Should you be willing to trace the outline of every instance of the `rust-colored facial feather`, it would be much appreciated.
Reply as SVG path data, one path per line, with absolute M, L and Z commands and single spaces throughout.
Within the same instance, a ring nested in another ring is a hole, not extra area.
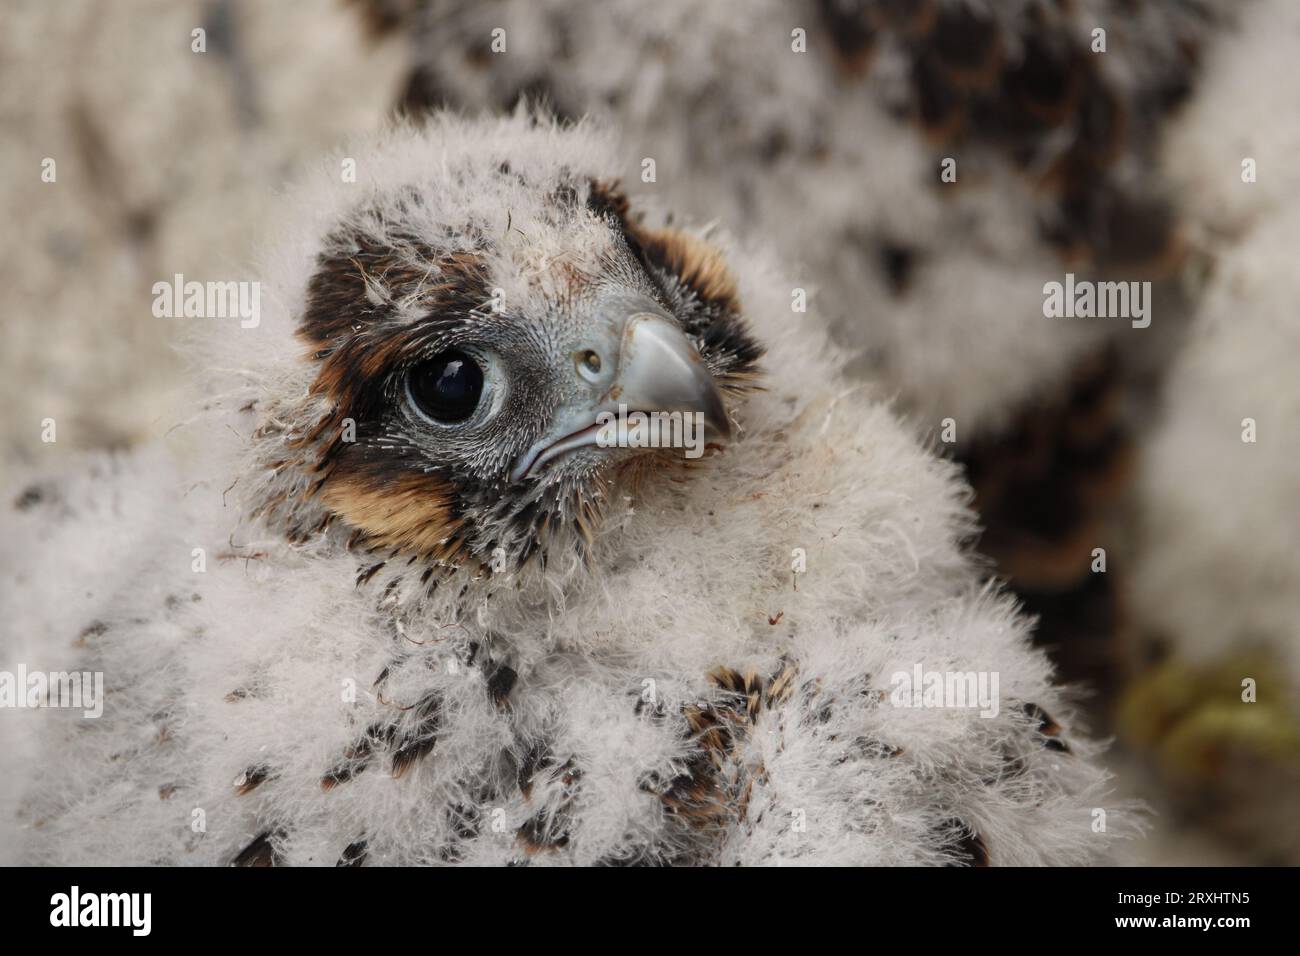
M 443 560 L 451 560 L 462 543 L 456 535 L 460 522 L 455 518 L 455 489 L 437 474 L 399 473 L 389 476 L 350 472 L 345 469 L 334 473 L 319 492 L 324 503 L 351 526 L 362 532 L 370 545 L 379 549 L 424 555 Z
M 742 393 L 757 384 L 763 348 L 748 335 L 736 282 L 719 250 L 693 235 L 676 229 L 647 227 L 631 213 L 628 199 L 615 182 L 603 181 L 592 183 L 588 206 L 611 221 L 621 230 L 628 245 L 650 271 L 677 288 L 664 290 L 668 298 L 683 294 L 694 300 L 693 318 L 685 321 L 686 329 L 701 339 L 701 351 L 714 372 L 721 387 L 734 393 Z
M 719 312 L 738 317 L 741 311 L 736 283 L 720 251 L 690 234 L 671 228 L 654 229 L 645 226 L 631 213 L 629 200 L 616 183 L 608 181 L 592 183 L 588 206 L 594 211 L 604 215 L 620 228 L 633 251 L 649 265 L 656 267 L 673 276 L 705 304 L 715 307 Z
M 711 303 L 730 313 L 739 313 L 739 299 L 736 284 L 720 251 L 692 235 L 673 229 L 649 229 L 636 226 L 635 233 L 647 257 L 675 276 L 704 302 Z

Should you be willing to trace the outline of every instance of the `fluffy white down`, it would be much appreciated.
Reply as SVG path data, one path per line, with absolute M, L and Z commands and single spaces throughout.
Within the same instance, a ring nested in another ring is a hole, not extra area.
M 1144 454 L 1142 471 L 1143 553 L 1133 581 L 1133 607 L 1144 625 L 1168 638 L 1184 658 L 1202 662 L 1261 644 L 1289 671 L 1290 687 L 1300 687 L 1300 461 L 1295 449 L 1300 429 L 1300 324 L 1297 256 L 1300 252 L 1300 210 L 1293 199 L 1300 188 L 1300 130 L 1279 118 L 1300 114 L 1300 88 L 1276 80 L 1292 71 L 1300 48 L 1300 8 L 1291 2 L 1265 2 L 1251 9 L 1239 37 L 1224 45 L 1207 70 L 1205 90 L 1170 138 L 1165 159 L 1193 218 L 1220 251 L 1195 332 L 1171 377 L 1164 420 Z M 1257 182 L 1242 182 L 1242 161 L 1250 157 L 1257 163 Z M 1256 421 L 1256 442 L 1243 442 L 1243 419 Z
M 101 720 L 65 710 L 25 711 L 0 721 L 31 756 L 7 786 L 30 785 L 0 833 L 16 860 L 47 863 L 222 864 L 267 831 L 287 864 L 333 864 L 347 846 L 366 840 L 369 863 L 683 861 L 729 863 L 937 864 L 957 857 L 961 827 L 977 832 L 993 864 L 1086 863 L 1134 825 L 1127 808 L 1107 803 L 1105 778 L 1041 655 L 1027 646 L 1028 621 L 988 585 L 963 546 L 973 524 L 956 470 L 920 447 L 894 416 L 833 368 L 817 324 L 790 312 L 790 284 L 778 260 L 714 236 L 728 254 L 753 329 L 768 348 L 766 387 L 738 410 L 744 438 L 679 485 L 666 483 L 617 508 L 598 539 L 592 570 L 556 567 L 468 585 L 382 601 L 384 577 L 356 587 L 359 558 L 325 537 L 294 547 L 241 519 L 239 475 L 248 465 L 246 397 L 281 397 L 305 381 L 292 328 L 323 233 L 363 196 L 382 199 L 404 183 L 417 183 L 445 209 L 503 218 L 506 198 L 458 191 L 447 171 L 505 155 L 541 189 L 570 169 L 607 177 L 618 154 L 598 130 L 554 130 L 519 117 L 488 122 L 439 118 L 421 133 L 396 132 L 368 149 L 355 148 L 361 183 L 340 184 L 337 163 L 324 165 L 286 204 L 287 240 L 266 261 L 262 327 L 215 336 L 206 363 L 239 372 L 229 390 L 206 398 L 207 411 L 135 457 L 89 464 L 46 485 L 42 502 L 5 517 L 0 598 L 8 618 L 0 668 L 103 670 L 109 694 Z M 748 809 L 702 830 L 667 812 L 655 790 L 697 767 L 701 741 L 687 730 L 682 707 L 729 702 L 705 675 L 718 665 L 773 676 L 787 660 L 798 668 L 790 696 L 763 707 L 720 764 L 719 776 L 749 788 Z M 398 780 L 379 765 L 327 791 L 319 780 L 372 722 L 415 719 L 405 708 L 433 693 L 442 700 L 436 747 Z M 929 670 L 997 672 L 1000 682 L 999 715 L 987 720 L 972 709 L 906 709 L 890 705 L 891 676 L 919 664 Z M 563 846 L 526 856 L 515 833 L 531 820 L 564 829 Z M 485 689 L 490 662 L 508 662 L 518 677 L 503 707 Z M 1062 724 L 1069 751 L 1051 748 L 1023 704 L 1039 706 Z M 526 794 L 512 784 L 527 753 L 542 748 L 553 758 Z M 260 766 L 268 779 L 243 797 L 235 779 Z M 791 573 L 794 548 L 806 551 L 806 573 Z M 193 548 L 205 548 L 206 572 L 193 572 Z M 1105 832 L 1094 832 L 1095 807 L 1109 811 Z

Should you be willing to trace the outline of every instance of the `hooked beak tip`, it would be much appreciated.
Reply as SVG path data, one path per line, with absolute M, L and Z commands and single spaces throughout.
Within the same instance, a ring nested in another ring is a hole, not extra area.
M 550 432 L 519 457 L 509 474 L 512 481 L 524 480 L 551 460 L 568 451 L 603 443 L 601 426 L 597 424 L 602 413 L 663 413 L 700 416 L 691 420 L 703 423 L 702 446 L 715 448 L 732 442 L 733 430 L 722 393 L 695 346 L 676 322 L 652 305 L 637 303 L 637 308 L 624 311 L 617 347 L 617 364 L 600 401 L 560 410 Z

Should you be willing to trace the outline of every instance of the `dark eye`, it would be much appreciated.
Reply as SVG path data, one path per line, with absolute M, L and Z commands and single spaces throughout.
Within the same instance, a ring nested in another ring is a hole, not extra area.
M 450 423 L 464 421 L 473 414 L 481 397 L 484 382 L 482 370 L 471 357 L 457 350 L 448 350 L 413 368 L 408 375 L 408 388 L 412 400 L 420 411 L 435 421 Z

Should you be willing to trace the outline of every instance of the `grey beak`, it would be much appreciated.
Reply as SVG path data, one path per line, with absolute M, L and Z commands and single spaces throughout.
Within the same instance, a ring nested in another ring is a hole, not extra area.
M 617 377 L 609 399 L 631 410 L 673 412 L 703 412 L 711 440 L 727 443 L 731 438 L 731 426 L 720 391 L 695 348 L 676 324 L 655 314 L 642 312 L 629 318 L 623 332 Z
M 601 444 L 599 420 L 625 413 L 680 413 L 694 423 L 693 413 L 702 413 L 705 434 L 699 439 L 719 445 L 732 439 L 731 423 L 720 390 L 696 349 L 678 325 L 650 301 L 639 296 L 612 301 L 602 311 L 605 318 L 591 352 L 599 356 L 599 368 L 564 372 L 580 377 L 579 399 L 557 410 L 548 431 L 514 462 L 510 480 L 518 481 L 538 471 L 545 463 L 572 449 Z

